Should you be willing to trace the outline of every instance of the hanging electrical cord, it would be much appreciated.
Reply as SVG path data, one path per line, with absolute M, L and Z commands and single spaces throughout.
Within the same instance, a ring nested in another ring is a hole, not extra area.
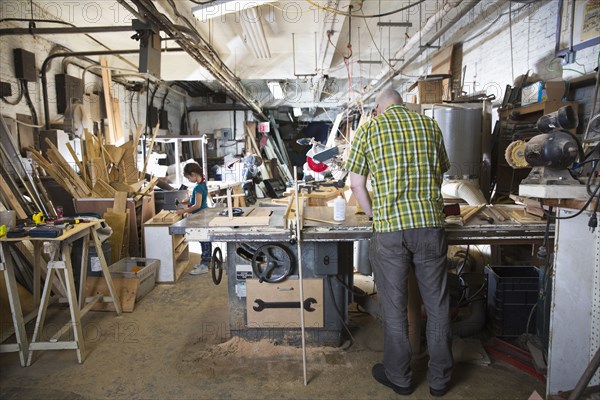
M 580 215 L 585 211 L 600 189 L 600 183 L 598 185 L 586 202 L 579 211 L 572 215 L 561 217 L 553 215 L 544 209 L 543 199 L 539 199 L 540 206 L 542 210 L 547 217 L 552 218 L 556 220 L 562 220 L 571 219 L 576 217 Z M 593 215 L 595 216 L 595 212 Z
M 420 0 L 415 3 L 398 9 L 383 13 L 372 15 L 355 15 L 331 8 L 324 6 L 319 5 L 319 4 L 312 0 L 304 0 L 316 7 L 323 10 L 337 14 L 351 17 L 353 16 L 361 18 L 378 18 L 387 16 L 395 14 L 411 8 L 415 6 L 424 2 L 426 0 Z
M 39 121 L 38 120 L 38 116 L 30 96 L 27 81 L 23 80 L 20 80 L 23 93 L 27 104 L 30 110 L 34 125 L 38 125 Z
M 375 48 L 379 54 L 381 58 L 388 66 L 391 70 L 395 70 L 394 69 L 392 65 L 389 61 L 389 60 L 385 58 L 380 49 L 377 45 L 375 41 L 372 33 L 367 22 L 365 20 L 365 24 L 372 42 Z M 364 16 L 364 12 L 362 15 Z
M 68 22 L 58 20 L 44 19 L 40 19 L 8 18 L 3 18 L 5 19 L 0 19 L 0 23 L 5 22 L 29 22 L 31 29 L 31 24 L 36 22 L 47 23 L 52 23 L 64 25 L 75 28 L 78 28 L 78 26 Z M 83 34 L 94 42 L 107 50 L 113 50 L 92 36 L 88 34 Z M 131 62 L 122 56 L 116 55 L 117 58 L 135 68 L 138 66 Z

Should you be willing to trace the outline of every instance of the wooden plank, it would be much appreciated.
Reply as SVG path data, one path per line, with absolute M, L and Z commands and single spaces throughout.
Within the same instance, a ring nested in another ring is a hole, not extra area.
M 141 172 L 140 177 L 142 179 L 144 179 L 150 154 L 152 153 L 154 144 L 157 134 L 159 130 L 159 124 L 157 124 L 153 132 L 152 138 L 148 149 L 146 159 L 145 159 L 143 168 Z
M 47 137 L 45 141 L 49 148 L 47 150 L 47 154 L 50 159 L 67 174 L 68 179 L 79 189 L 84 196 L 91 196 L 91 190 L 83 180 L 77 174 L 60 153 L 60 152 L 52 142 Z
M 85 147 L 85 142 L 84 140 L 80 140 L 80 148 L 82 157 L 81 162 L 81 176 L 82 178 L 89 187 L 93 187 L 93 185 L 91 185 L 91 181 L 88 174 L 87 167 L 87 157 Z
M 97 182 L 100 180 L 107 182 L 109 181 L 109 177 L 106 172 L 106 168 L 102 159 L 103 158 L 95 157 L 89 160 L 89 165 L 88 170 L 90 174 L 91 184 L 92 182 L 92 187 L 95 187 Z
M 0 175 L 0 189 L 4 197 L 8 202 L 8 206 L 16 212 L 17 218 L 22 219 L 27 218 L 27 213 L 25 212 L 17 198 L 13 194 L 3 176 Z
M 121 302 L 122 312 L 131 312 L 134 310 L 135 300 L 139 286 L 139 278 L 113 278 L 113 284 Z M 105 280 L 103 277 L 88 277 L 86 281 L 85 293 L 87 298 L 99 295 L 106 296 L 111 296 Z M 114 303 L 110 302 L 99 302 L 91 309 L 97 311 L 115 311 Z
M 266 207 L 258 207 L 256 208 L 255 208 L 253 213 L 252 214 L 253 217 L 257 217 L 257 216 L 261 217 L 264 216 L 268 216 L 272 215 L 273 212 L 274 211 Z
M 113 120 L 115 128 L 115 143 L 120 143 L 128 140 L 128 135 L 125 134 L 123 130 L 120 112 L 120 106 L 119 102 L 117 98 L 112 98 L 113 114 Z
M 114 196 L 115 190 L 103 180 L 98 180 L 95 185 L 93 190 L 97 195 L 97 197 L 104 198 L 113 198 Z
M 110 186 L 118 192 L 125 192 L 129 194 L 130 193 L 135 193 L 135 190 L 130 186 L 122 182 L 116 181 L 112 181 L 111 183 L 110 181 Z
M 66 146 L 67 148 L 75 162 L 81 172 L 83 170 L 83 166 L 82 164 L 70 143 L 68 142 L 67 141 Z
M 108 125 L 108 134 L 105 141 L 109 144 L 115 144 L 117 141 L 117 131 L 115 125 L 115 121 L 113 108 L 112 85 L 112 81 L 111 70 L 107 67 L 109 67 L 108 62 L 105 58 L 101 58 L 100 63 L 103 68 L 101 69 L 103 89 L 104 95 L 104 101 L 106 110 Z
M 109 212 L 107 211 L 103 216 L 107 224 L 112 228 L 113 232 L 109 239 L 111 251 L 111 259 L 110 264 L 113 264 L 122 258 L 122 249 L 124 240 L 125 230 L 127 226 L 127 213 L 121 213 Z
M 475 206 L 462 207 L 461 210 L 461 214 L 462 220 L 465 224 L 473 218 L 481 209 L 485 207 L 485 203 L 481 205 Z M 465 209 L 465 212 L 463 212 L 463 209 Z
M 156 222 L 167 223 L 172 224 L 181 220 L 182 216 L 168 210 L 162 210 L 152 218 L 152 222 Z
M 73 188 L 73 186 L 68 183 L 63 179 L 63 175 L 59 174 L 49 162 L 36 150 L 30 147 L 28 150 L 31 156 L 39 166 L 43 168 L 56 182 L 75 198 L 79 197 L 77 193 Z
M 311 221 L 324 223 L 336 225 L 342 225 L 342 222 L 339 222 L 331 220 L 326 220 L 309 217 L 304 217 L 304 220 L 307 221 Z
M 127 209 L 126 206 L 128 196 L 128 192 L 117 191 L 114 196 L 113 211 L 114 212 L 119 213 L 126 212 Z

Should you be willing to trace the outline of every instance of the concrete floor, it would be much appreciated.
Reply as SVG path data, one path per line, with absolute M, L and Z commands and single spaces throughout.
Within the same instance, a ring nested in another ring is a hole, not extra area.
M 274 345 L 265 341 L 251 342 L 229 338 L 227 328 L 227 286 L 225 280 L 218 286 L 214 286 L 209 275 L 192 276 L 185 273 L 175 285 L 158 285 L 135 306 L 134 312 L 120 316 L 107 312 L 91 312 L 82 319 L 87 356 L 84 363 L 80 365 L 73 350 L 35 352 L 33 366 L 21 368 L 17 353 L 0 354 L 0 397 L 4 400 L 23 399 L 259 399 L 393 399 L 401 397 L 371 378 L 371 366 L 382 359 L 382 334 L 378 321 L 366 314 L 351 312 L 350 323 L 355 342 L 346 350 L 339 348 L 309 348 L 307 353 L 308 385 L 303 386 L 302 349 Z M 451 399 L 527 399 L 535 389 L 543 395 L 545 386 L 543 382 L 503 362 L 494 361 L 488 366 L 477 365 L 481 360 L 473 362 L 457 361 L 451 389 L 444 398 Z M 430 398 L 425 376 L 427 359 L 422 357 L 413 362 L 415 392 L 404 398 L 421 399 Z M 58 321 L 69 311 L 54 305 L 49 312 L 50 321 Z M 467 342 L 458 339 L 454 348 L 459 348 Z M 33 328 L 29 323 L 28 330 L 30 339 Z

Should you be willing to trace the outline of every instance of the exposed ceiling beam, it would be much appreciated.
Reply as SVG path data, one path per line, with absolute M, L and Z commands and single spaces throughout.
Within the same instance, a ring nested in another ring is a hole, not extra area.
M 223 62 L 215 51 L 201 36 L 196 30 L 189 26 L 183 26 L 174 24 L 169 17 L 159 11 L 153 1 L 149 0 L 131 0 L 131 2 L 137 6 L 141 15 L 152 22 L 174 40 L 183 49 L 212 75 L 218 80 L 230 96 L 238 100 L 249 107 L 256 115 L 259 119 L 268 120 L 259 101 L 251 97 L 246 90 L 240 83 L 239 79 Z

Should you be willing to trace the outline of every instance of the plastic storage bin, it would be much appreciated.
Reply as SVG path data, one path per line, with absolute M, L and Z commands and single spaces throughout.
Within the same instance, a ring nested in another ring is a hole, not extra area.
M 147 258 L 124 258 L 108 267 L 117 293 L 120 300 L 123 312 L 132 312 L 135 304 L 139 300 L 154 288 L 160 264 L 160 260 Z M 86 296 L 93 296 L 98 295 L 109 296 L 110 293 L 103 277 L 92 277 L 87 277 L 86 284 Z M 112 303 L 98 303 L 91 309 L 101 311 L 113 311 L 114 307 Z
M 160 260 L 156 259 L 142 258 L 124 258 L 108 267 L 113 278 L 135 279 L 139 280 L 137 291 L 135 297 L 136 301 L 140 299 L 150 291 L 155 286 L 158 269 L 160 265 Z
M 487 307 L 489 327 L 496 336 L 508 338 L 519 336 L 527 331 L 527 322 L 530 314 L 538 298 L 540 275 L 539 268 L 531 266 L 486 266 L 485 271 L 488 280 L 487 301 Z M 531 316 L 529 324 L 529 333 L 535 333 L 536 315 Z

